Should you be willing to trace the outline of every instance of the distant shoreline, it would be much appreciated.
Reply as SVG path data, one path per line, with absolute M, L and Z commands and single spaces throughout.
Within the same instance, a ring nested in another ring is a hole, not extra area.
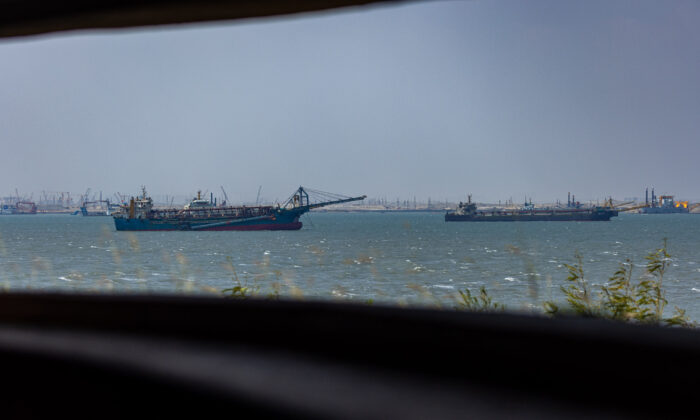
M 375 213 L 438 213 L 443 213 L 447 211 L 443 209 L 373 209 L 359 208 L 355 209 L 345 208 L 339 209 L 315 209 L 311 212 L 320 213 L 322 212 L 327 213 L 336 213 L 341 212 L 348 213 L 352 212 Z

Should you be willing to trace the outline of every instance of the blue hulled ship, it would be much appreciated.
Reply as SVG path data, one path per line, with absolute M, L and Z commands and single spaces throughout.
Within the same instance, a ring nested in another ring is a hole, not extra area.
M 128 205 L 113 214 L 116 230 L 121 231 L 222 231 L 235 230 L 239 231 L 262 230 L 298 230 L 302 228 L 301 215 L 315 208 L 361 200 L 367 196 L 349 197 L 299 187 L 283 205 L 228 206 L 215 204 L 215 202 L 202 199 L 200 194 L 182 209 L 172 208 L 162 209 L 154 208 L 152 199 L 148 197 L 144 188 L 140 197 L 132 197 Z M 314 194 L 318 199 L 312 202 L 308 193 Z

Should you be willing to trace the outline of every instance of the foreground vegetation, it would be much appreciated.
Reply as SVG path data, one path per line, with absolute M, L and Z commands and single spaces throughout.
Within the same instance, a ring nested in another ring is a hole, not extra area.
M 549 301 L 544 302 L 543 311 L 550 316 L 573 315 L 602 318 L 631 323 L 692 327 L 696 325 L 687 316 L 683 309 L 676 307 L 672 316 L 666 318 L 665 311 L 668 302 L 663 286 L 664 276 L 671 261 L 671 256 L 668 252 L 665 239 L 662 247 L 645 256 L 646 263 L 640 277 L 635 280 L 633 275 L 635 266 L 630 258 L 620 265 L 618 269 L 599 290 L 594 290 L 585 275 L 582 256 L 576 252 L 574 264 L 564 264 L 568 272 L 567 285 L 560 287 L 567 301 L 563 304 Z M 475 297 L 469 290 L 460 291 L 459 308 L 480 311 L 497 311 L 505 309 L 504 305 L 494 302 L 483 286 Z
M 676 307 L 671 317 L 665 316 L 666 308 L 669 303 L 663 286 L 664 277 L 671 261 L 671 256 L 668 252 L 666 239 L 662 247 L 645 256 L 646 263 L 639 277 L 635 278 L 635 265 L 630 258 L 621 263 L 610 279 L 598 288 L 594 288 L 586 276 L 581 255 L 576 252 L 574 264 L 564 264 L 568 272 L 565 285 L 560 288 L 565 298 L 565 302 L 544 301 L 541 308 L 542 312 L 550 316 L 572 315 L 601 318 L 630 323 L 691 327 L 696 325 L 687 316 L 683 309 Z M 460 290 L 454 297 L 455 303 L 452 308 L 460 310 L 493 312 L 506 310 L 506 306 L 493 300 L 483 285 L 476 294 L 469 289 Z M 235 271 L 233 271 L 234 286 L 223 290 L 224 295 L 231 298 L 265 297 L 271 299 L 278 299 L 280 295 L 279 282 L 274 282 L 271 293 L 262 293 L 258 283 L 251 285 L 241 281 Z M 437 307 L 445 309 L 444 304 L 430 294 L 429 297 Z M 427 294 L 422 288 L 421 293 Z M 365 303 L 372 304 L 371 300 Z M 409 286 L 415 288 L 419 286 Z

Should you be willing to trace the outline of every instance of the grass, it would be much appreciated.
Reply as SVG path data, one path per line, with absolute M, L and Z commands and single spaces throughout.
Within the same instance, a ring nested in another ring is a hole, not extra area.
M 473 311 L 484 311 L 488 312 L 505 310 L 505 305 L 493 301 L 491 297 L 489 296 L 485 286 L 481 286 L 479 294 L 475 295 L 468 289 L 458 291 L 460 296 L 457 300 L 457 309 Z
M 545 302 L 544 307 L 547 314 L 556 316 L 562 313 L 596 317 L 633 323 L 691 327 L 695 325 L 687 316 L 683 309 L 675 307 L 672 316 L 666 316 L 666 307 L 669 303 L 663 286 L 664 276 L 672 260 L 667 248 L 667 243 L 665 239 L 662 247 L 652 252 L 645 257 L 646 262 L 641 276 L 636 279 L 633 274 L 635 269 L 633 261 L 629 259 L 619 265 L 618 269 L 598 291 L 592 290 L 586 278 L 581 256 L 577 254 L 575 263 L 565 265 L 568 271 L 567 285 L 560 287 L 566 299 L 566 305 L 560 305 L 551 301 Z
M 672 259 L 667 248 L 667 242 L 665 239 L 662 247 L 651 252 L 645 258 L 646 262 L 640 276 L 634 279 L 635 264 L 628 258 L 599 289 L 595 289 L 587 279 L 581 254 L 576 253 L 574 263 L 564 265 L 568 272 L 565 285 L 560 288 L 565 298 L 565 303 L 560 303 L 550 300 L 543 303 L 543 312 L 549 316 L 571 315 L 600 318 L 630 323 L 671 326 L 693 327 L 697 325 L 687 317 L 685 310 L 675 307 L 672 316 L 666 316 L 666 307 L 668 303 L 663 285 L 664 277 Z M 461 299 L 456 308 L 475 311 L 484 311 L 505 310 L 505 305 L 494 302 L 484 287 L 481 287 L 479 295 L 474 295 L 467 289 L 459 291 Z

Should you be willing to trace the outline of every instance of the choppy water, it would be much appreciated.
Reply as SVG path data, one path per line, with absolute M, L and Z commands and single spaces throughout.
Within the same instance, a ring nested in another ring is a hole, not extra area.
M 515 309 L 540 306 L 542 301 L 552 298 L 561 299 L 559 288 L 568 274 L 562 264 L 573 262 L 575 250 L 583 255 L 587 277 L 596 284 L 604 282 L 627 257 L 642 265 L 645 254 L 659 247 L 665 237 L 673 258 L 665 283 L 669 304 L 685 308 L 694 320 L 700 319 L 700 215 L 622 215 L 610 222 L 452 223 L 445 223 L 441 213 L 315 213 L 304 217 L 304 229 L 293 232 L 115 232 L 111 218 L 50 215 L 0 217 L 0 285 L 12 290 L 47 289 L 68 291 L 94 290 L 214 293 L 233 285 L 235 275 L 243 283 L 267 293 L 278 283 L 282 294 L 300 294 L 306 297 L 419 303 L 429 303 L 437 298 L 447 304 L 458 289 L 486 286 L 495 299 Z

